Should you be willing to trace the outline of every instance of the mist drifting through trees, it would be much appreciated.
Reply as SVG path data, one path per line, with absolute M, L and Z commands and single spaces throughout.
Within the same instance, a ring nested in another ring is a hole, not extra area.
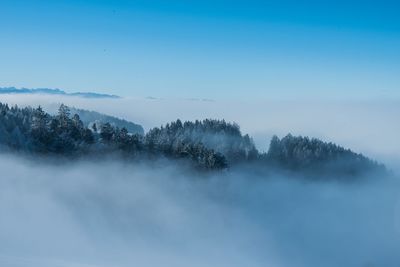
M 77 113 L 71 114 L 70 108 L 63 104 L 59 107 L 57 115 L 52 116 L 44 111 L 40 106 L 34 109 L 29 107 L 21 109 L 16 106 L 10 108 L 7 104 L 0 104 L 0 133 L 2 137 L 0 144 L 13 150 L 44 155 L 58 155 L 70 157 L 78 157 L 86 155 L 100 155 L 117 153 L 132 160 L 145 158 L 149 159 L 165 157 L 169 159 L 183 160 L 192 163 L 194 167 L 205 170 L 224 169 L 242 164 L 258 164 L 263 167 L 278 168 L 296 171 L 305 171 L 330 174 L 355 175 L 375 171 L 384 171 L 384 167 L 359 154 L 331 143 L 326 143 L 319 140 L 306 137 L 295 137 L 290 134 L 280 140 L 276 135 L 272 139 L 268 153 L 259 153 L 250 137 L 242 134 L 238 125 L 229 123 L 224 121 L 207 119 L 202 121 L 186 122 L 177 121 L 150 130 L 144 135 L 136 133 L 129 133 L 125 127 L 121 128 L 112 126 L 109 122 L 100 123 L 96 122 L 90 123 L 90 127 L 85 126 Z
M 44 0 L 0 0 L 1 28 L 0 63 L 0 267 L 400 267 L 400 1 L 346 1 L 156 0 Z
M 41 107 L 13 107 L 2 103 L 0 117 L 1 146 L 0 165 L 3 174 L 0 180 L 1 212 L 0 229 L 0 265 L 22 267 L 96 267 L 161 266 L 255 266 L 275 266 L 280 267 L 301 266 L 395 266 L 400 260 L 397 251 L 400 244 L 400 207 L 398 179 L 378 163 L 348 149 L 310 137 L 287 135 L 266 139 L 269 149 L 265 152 L 259 150 L 250 136 L 242 133 L 239 125 L 222 120 L 209 119 L 188 121 L 175 120 L 142 133 L 127 131 L 122 120 L 100 121 L 97 113 L 93 120 L 83 121 L 73 108 L 60 104 L 55 113 L 48 113 Z

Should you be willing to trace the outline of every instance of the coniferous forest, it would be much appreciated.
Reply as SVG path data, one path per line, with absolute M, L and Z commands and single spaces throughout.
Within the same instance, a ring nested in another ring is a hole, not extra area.
M 93 122 L 86 126 L 77 113 L 72 113 L 70 108 L 61 103 L 57 114 L 51 115 L 43 110 L 40 106 L 36 108 L 27 107 L 21 108 L 0 103 L 0 144 L 3 148 L 22 153 L 42 155 L 57 155 L 71 158 L 95 155 L 107 155 L 116 154 L 127 160 L 133 161 L 138 160 L 164 158 L 185 161 L 195 168 L 202 170 L 218 170 L 227 169 L 245 164 L 256 164 L 268 169 L 278 169 L 299 172 L 312 172 L 320 174 L 337 174 L 354 175 L 376 171 L 386 171 L 384 166 L 361 155 L 332 143 L 327 143 L 314 138 L 288 135 L 280 139 L 275 135 L 270 142 L 269 150 L 265 153 L 258 152 L 251 137 L 242 134 L 238 125 L 221 120 L 209 119 L 183 122 L 179 119 L 164 126 L 154 128 L 143 134 L 129 132 L 125 127 L 121 128 L 108 122 Z

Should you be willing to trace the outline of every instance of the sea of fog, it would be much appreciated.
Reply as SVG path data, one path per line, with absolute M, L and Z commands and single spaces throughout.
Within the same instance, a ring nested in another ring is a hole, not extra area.
M 400 262 L 400 188 L 398 179 L 376 177 L 352 183 L 328 182 L 312 182 L 302 179 L 275 174 L 266 177 L 240 170 L 205 174 L 193 173 L 179 167 L 172 162 L 161 162 L 155 165 L 124 163 L 113 160 L 47 163 L 3 154 L 0 158 L 0 266 L 15 267 L 120 267 L 141 266 L 206 267 L 210 266 L 229 267 L 250 267 L 267 266 L 286 267 L 353 266 L 368 267 L 377 266 L 397 267 Z
M 59 103 L 109 114 L 141 124 L 146 130 L 177 119 L 186 120 L 214 118 L 237 122 L 244 133 L 250 133 L 260 150 L 267 150 L 270 137 L 274 134 L 282 136 L 288 133 L 315 136 L 327 141 L 332 141 L 383 162 L 395 172 L 393 177 L 366 177 L 355 182 L 316 181 L 276 173 L 264 176 L 254 171 L 236 169 L 206 174 L 194 173 L 169 161 L 150 164 L 129 163 L 111 159 L 95 162 L 88 160 L 50 162 L 38 159 L 29 159 L 4 153 L 0 154 L 0 267 L 152 267 L 156 266 L 185 267 L 259 267 L 325 267 L 350 266 L 363 267 L 400 267 L 400 187 L 399 172 L 400 154 L 399 123 L 400 105 L 394 101 L 346 102 L 257 101 L 247 102 L 124 98 L 120 99 L 84 99 L 72 97 L 1 95 L 0 101 L 5 103 L 36 106 L 40 104 L 48 111 L 55 112 Z

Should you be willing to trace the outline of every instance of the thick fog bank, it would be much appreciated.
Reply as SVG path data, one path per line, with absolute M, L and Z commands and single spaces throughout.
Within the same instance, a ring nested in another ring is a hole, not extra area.
M 292 266 L 308 267 L 317 266 L 399 266 L 400 228 L 400 191 L 399 182 L 396 178 L 370 179 L 356 183 L 320 182 L 309 182 L 279 175 L 267 178 L 261 177 L 254 172 L 242 170 L 203 174 L 192 174 L 170 163 L 153 169 L 145 165 L 123 164 L 115 161 L 85 162 L 66 162 L 62 164 L 51 164 L 18 158 L 2 154 L 0 158 L 0 266 L 31 267 L 65 267 L 194 266 L 250 267 L 267 266 L 287 267 Z

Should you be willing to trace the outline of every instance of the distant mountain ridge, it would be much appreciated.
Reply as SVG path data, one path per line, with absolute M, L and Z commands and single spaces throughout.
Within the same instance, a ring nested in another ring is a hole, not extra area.
M 42 88 L 26 88 L 4 87 L 0 87 L 0 94 L 38 94 L 57 95 L 74 96 L 86 98 L 120 98 L 120 96 L 114 95 L 106 94 L 91 92 L 77 92 L 69 93 L 64 91 L 60 89 Z
M 104 114 L 94 111 L 79 109 L 72 107 L 70 109 L 71 115 L 78 114 L 85 127 L 90 127 L 91 129 L 94 123 L 99 127 L 107 123 L 114 127 L 122 128 L 126 128 L 129 133 L 134 134 L 144 135 L 144 130 L 142 126 L 133 122 L 122 119 Z

